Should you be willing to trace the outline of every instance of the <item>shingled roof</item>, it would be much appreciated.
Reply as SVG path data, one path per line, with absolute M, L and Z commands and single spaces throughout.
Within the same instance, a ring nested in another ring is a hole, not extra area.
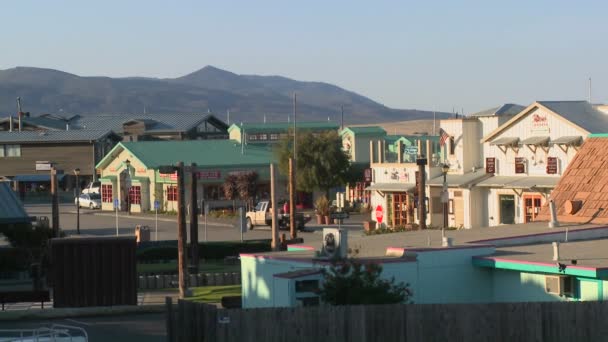
M 551 194 L 550 198 L 554 200 L 558 216 L 558 221 L 562 222 L 589 223 L 598 223 L 603 224 L 608 223 L 608 135 L 602 134 L 592 135 L 584 143 L 568 166 L 556 187 Z M 579 210 L 571 214 L 566 213 L 565 206 L 567 201 L 580 201 L 582 205 Z M 550 213 L 547 205 L 542 208 L 537 220 L 550 220 Z

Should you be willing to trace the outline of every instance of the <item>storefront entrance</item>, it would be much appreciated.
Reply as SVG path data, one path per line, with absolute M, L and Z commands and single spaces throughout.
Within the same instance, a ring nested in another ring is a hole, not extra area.
M 407 193 L 393 193 L 393 212 L 392 221 L 393 227 L 404 226 L 408 223 L 407 220 L 407 215 L 408 211 L 407 204 Z
M 539 195 L 529 195 L 524 197 L 524 203 L 525 223 L 533 222 L 536 218 L 540 211 L 542 201 L 542 197 Z
M 515 195 L 499 195 L 500 217 L 500 224 L 515 224 Z

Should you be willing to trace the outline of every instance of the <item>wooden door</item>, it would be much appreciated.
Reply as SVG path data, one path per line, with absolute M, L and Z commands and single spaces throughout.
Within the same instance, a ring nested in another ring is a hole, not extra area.
M 523 197 L 524 203 L 524 214 L 525 212 L 524 221 L 526 223 L 533 222 L 536 218 L 540 211 L 542 203 L 542 196 L 538 195 L 528 195 Z
M 453 207 L 454 217 L 454 225 L 458 228 L 464 226 L 464 201 L 462 193 L 462 191 L 454 191 Z
M 407 193 L 394 193 L 393 196 L 393 227 L 405 226 L 408 223 L 407 218 L 408 209 L 407 202 Z

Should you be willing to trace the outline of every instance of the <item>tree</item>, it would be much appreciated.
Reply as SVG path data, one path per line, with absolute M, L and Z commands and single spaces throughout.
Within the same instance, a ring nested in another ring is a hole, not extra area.
M 406 303 L 413 294 L 408 284 L 401 282 L 397 284 L 394 278 L 386 279 L 381 279 L 382 266 L 374 263 L 363 263 L 353 259 L 342 260 L 334 261 L 331 266 L 323 271 L 324 278 L 324 282 L 319 292 L 323 302 L 334 305 L 391 304 Z
M 222 189 L 226 198 L 226 199 L 231 200 L 233 201 L 233 211 L 235 206 L 234 201 L 235 200 L 237 196 L 237 177 L 233 174 L 229 174 L 225 179 L 224 184 L 222 184 Z
M 251 206 L 252 199 L 256 196 L 257 188 L 258 174 L 253 171 L 241 173 L 236 177 L 236 187 L 239 197 L 243 200 L 247 201 L 247 205 Z
M 311 192 L 318 189 L 324 192 L 328 197 L 330 188 L 338 186 L 344 185 L 348 178 L 350 163 L 347 155 L 342 149 L 341 139 L 337 132 L 331 131 L 315 134 L 307 131 L 305 132 L 298 132 L 297 141 L 296 176 L 296 184 L 297 190 Z M 288 136 L 279 143 L 275 152 L 279 161 L 279 169 L 282 174 L 287 175 L 289 170 L 289 158 L 293 158 L 293 139 Z

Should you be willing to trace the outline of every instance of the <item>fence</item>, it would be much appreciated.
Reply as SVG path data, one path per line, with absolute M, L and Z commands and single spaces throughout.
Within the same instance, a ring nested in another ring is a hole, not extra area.
M 231 273 L 209 273 L 191 274 L 188 276 L 189 286 L 193 287 L 200 286 L 213 286 L 236 285 L 241 285 L 241 274 L 237 272 L 233 272 Z M 152 276 L 138 276 L 138 289 L 142 290 L 151 289 L 155 289 L 174 288 L 178 287 L 178 275 L 156 275 Z
M 176 306 L 167 297 L 167 341 L 173 342 L 190 341 L 263 341 L 267 342 L 282 341 L 351 341 L 355 342 L 382 341 L 533 341 L 541 342 L 582 341 L 608 341 L 608 326 L 604 323 L 608 313 L 608 302 L 567 302 L 472 304 L 427 304 L 360 306 L 329 306 L 288 308 L 238 309 L 218 309 L 212 305 L 181 301 Z

